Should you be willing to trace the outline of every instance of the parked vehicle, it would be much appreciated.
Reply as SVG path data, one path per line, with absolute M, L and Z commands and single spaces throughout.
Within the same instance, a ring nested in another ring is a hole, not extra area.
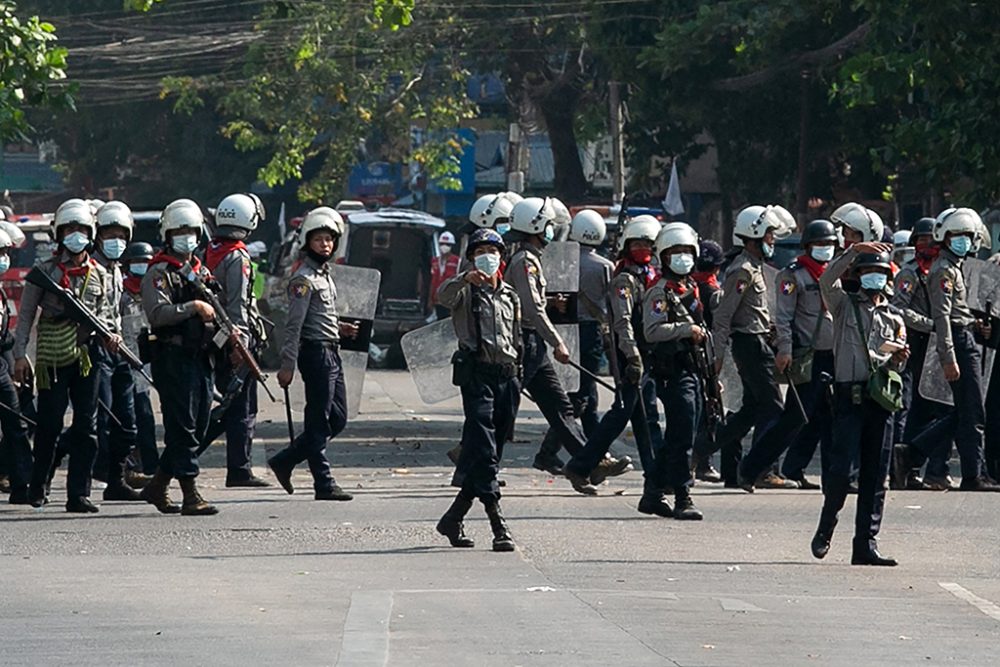
M 25 235 L 25 242 L 22 247 L 14 249 L 10 252 L 11 265 L 0 281 L 7 296 L 11 311 L 11 324 L 12 329 L 16 326 L 21 296 L 26 275 L 36 263 L 52 256 L 56 246 L 53 240 L 51 229 L 52 214 L 20 216 L 15 222 Z

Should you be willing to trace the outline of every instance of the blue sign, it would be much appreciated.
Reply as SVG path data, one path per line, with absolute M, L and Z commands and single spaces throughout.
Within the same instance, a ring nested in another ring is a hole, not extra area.
M 402 167 L 399 163 L 373 162 L 355 166 L 350 173 L 348 180 L 348 188 L 350 196 L 359 198 L 370 197 L 399 196 L 403 191 Z

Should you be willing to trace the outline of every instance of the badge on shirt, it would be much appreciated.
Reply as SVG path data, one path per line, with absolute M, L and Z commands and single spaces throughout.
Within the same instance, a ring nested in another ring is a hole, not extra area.
M 531 263 L 525 263 L 526 273 L 530 276 L 536 276 L 539 274 L 538 267 Z
M 786 280 L 781 283 L 780 290 L 783 295 L 791 295 L 795 291 L 796 287 L 794 281 Z
M 629 287 L 624 285 L 617 288 L 617 292 L 618 296 L 621 300 L 627 301 L 631 298 Z
M 661 299 L 655 299 L 652 305 L 652 312 L 657 315 L 661 315 L 665 313 L 667 308 L 665 300 Z
M 242 265 L 242 269 L 244 277 L 249 277 L 251 274 L 251 264 L 248 259 L 244 259 Z
M 161 290 L 166 287 L 166 281 L 163 276 L 159 276 L 154 279 L 153 284 L 156 289 Z
M 900 283 L 899 290 L 901 293 L 908 294 L 913 291 L 914 286 L 912 280 L 908 279 L 903 279 Z
M 744 280 L 738 280 L 735 287 L 738 294 L 742 294 L 748 286 L 748 282 Z
M 945 294 L 951 294 L 953 290 L 953 283 L 951 279 L 947 278 L 943 278 L 940 283 L 942 292 Z
M 307 283 L 300 282 L 289 285 L 289 292 L 291 297 L 296 298 L 301 298 L 306 296 L 309 291 L 309 287 Z

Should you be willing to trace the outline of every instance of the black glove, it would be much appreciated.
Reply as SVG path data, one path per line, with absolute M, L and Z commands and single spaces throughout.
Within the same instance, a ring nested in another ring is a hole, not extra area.
M 638 385 L 641 379 L 643 372 L 643 365 L 640 357 L 636 356 L 629 358 L 623 372 L 624 380 L 630 384 Z

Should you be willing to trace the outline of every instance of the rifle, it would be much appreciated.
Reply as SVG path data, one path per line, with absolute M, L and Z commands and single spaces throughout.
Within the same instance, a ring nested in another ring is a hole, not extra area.
M 706 339 L 700 344 L 692 344 L 692 353 L 697 371 L 702 380 L 701 385 L 702 395 L 706 417 L 706 425 L 709 438 L 714 444 L 716 437 L 717 428 L 725 422 L 724 403 L 718 374 L 715 369 L 716 352 L 712 333 L 706 330 Z
M 80 324 L 91 328 L 102 341 L 106 343 L 115 335 L 107 325 L 95 316 L 76 294 L 58 284 L 46 273 L 36 266 L 27 275 L 25 280 L 46 292 L 52 293 L 62 300 L 66 309 L 65 315 L 70 319 Z M 152 384 L 153 380 L 145 371 L 141 360 L 123 344 L 119 344 L 116 354 L 128 363 L 130 367 L 138 372 Z
M 26 416 L 4 402 L 0 402 L 0 409 L 16 417 L 28 425 L 35 428 L 38 426 L 37 422 Z
M 229 317 L 223 305 L 214 291 L 203 282 L 188 262 L 187 263 L 178 271 L 198 293 L 199 298 L 210 304 L 215 312 L 214 322 L 218 328 L 218 332 L 212 341 L 221 349 L 229 342 L 241 361 L 241 371 L 245 371 L 243 378 L 236 387 L 235 377 L 227 389 L 227 395 L 229 402 L 242 389 L 242 385 L 246 378 L 251 376 L 262 385 L 265 391 L 272 402 L 276 401 L 266 382 L 267 377 L 260 368 L 253 355 L 240 338 L 240 331 Z

